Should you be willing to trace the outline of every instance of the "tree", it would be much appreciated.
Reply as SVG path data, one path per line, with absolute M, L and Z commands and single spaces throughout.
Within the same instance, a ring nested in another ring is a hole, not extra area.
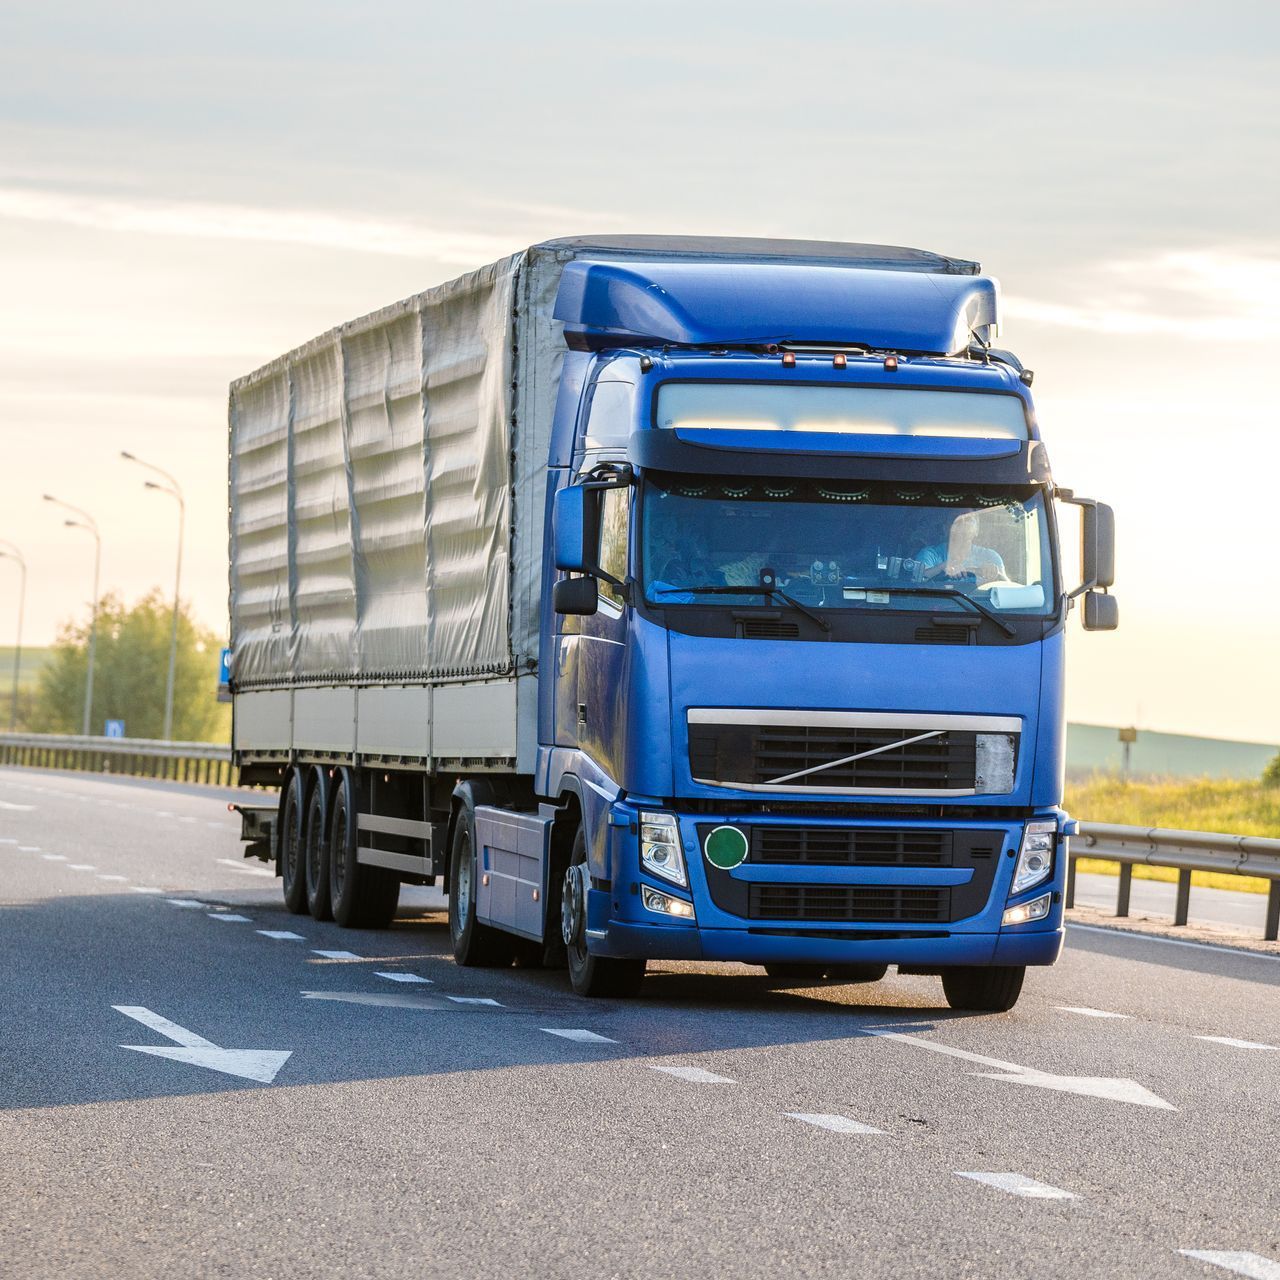
M 1267 764 L 1262 775 L 1262 784 L 1266 787 L 1280 788 L 1280 752 Z
M 101 734 L 106 719 L 123 719 L 129 738 L 161 738 L 162 732 L 173 606 L 156 589 L 128 609 L 117 595 L 107 593 L 99 603 L 93 698 L 90 718 L 91 732 Z M 220 641 L 212 631 L 199 625 L 183 606 L 179 613 L 174 685 L 173 735 L 176 740 L 205 741 L 226 739 L 226 710 L 215 701 Z M 34 731 L 79 734 L 82 724 L 89 637 L 88 623 L 63 625 L 48 661 L 41 671 L 30 725 Z

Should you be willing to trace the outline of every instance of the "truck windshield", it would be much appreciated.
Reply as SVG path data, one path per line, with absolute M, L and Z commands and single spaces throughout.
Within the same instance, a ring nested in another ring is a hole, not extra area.
M 965 609 L 965 601 L 945 598 L 959 592 L 1000 613 L 1045 615 L 1057 605 L 1044 497 L 1039 487 L 962 489 L 901 483 L 652 475 L 643 484 L 641 570 L 646 600 L 660 606 L 691 604 L 714 607 L 767 603 L 754 588 L 777 586 L 799 602 L 814 609 L 907 610 Z

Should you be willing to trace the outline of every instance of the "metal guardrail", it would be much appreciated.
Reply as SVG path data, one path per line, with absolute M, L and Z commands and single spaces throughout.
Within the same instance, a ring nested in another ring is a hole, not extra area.
M 1174 924 L 1181 926 L 1188 923 L 1193 871 L 1209 871 L 1268 879 L 1269 883 L 1263 939 L 1275 942 L 1280 934 L 1280 839 L 1081 822 L 1078 834 L 1070 838 L 1066 904 L 1069 909 L 1074 905 L 1077 860 L 1082 856 L 1119 863 L 1116 917 L 1128 917 L 1134 865 L 1146 865 L 1170 868 L 1178 871 Z
M 0 764 L 28 766 L 164 779 L 215 785 L 237 785 L 239 770 L 232 764 L 230 745 L 157 740 L 45 734 L 0 734 Z

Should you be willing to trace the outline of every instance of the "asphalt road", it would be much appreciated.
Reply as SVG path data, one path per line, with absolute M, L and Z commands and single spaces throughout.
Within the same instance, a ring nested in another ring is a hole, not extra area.
M 935 979 L 891 976 L 877 985 L 778 989 L 748 966 L 656 965 L 636 1002 L 576 1000 L 559 972 L 456 969 L 438 896 L 414 890 L 390 932 L 355 932 L 284 913 L 276 879 L 242 863 L 227 792 L 4 769 L 0 781 L 0 1268 L 2 1276 L 611 1276 L 1280 1277 L 1280 959 L 1075 929 L 1059 965 L 1032 973 L 1017 1010 L 999 1017 L 950 1014 Z

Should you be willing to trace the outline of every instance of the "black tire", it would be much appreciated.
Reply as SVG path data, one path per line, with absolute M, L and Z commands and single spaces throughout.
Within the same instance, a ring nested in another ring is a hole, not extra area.
M 586 844 L 584 830 L 579 826 L 562 889 L 562 936 L 565 943 L 568 970 L 573 991 L 580 996 L 593 997 L 631 998 L 638 994 L 645 975 L 646 963 L 645 959 L 623 959 L 593 956 L 587 951 L 585 892 Z
M 354 776 L 343 769 L 334 793 L 329 823 L 328 856 L 330 899 L 334 919 L 343 928 L 386 929 L 395 917 L 401 883 L 395 873 L 386 869 L 362 865 L 357 860 L 357 807 Z
M 945 996 L 951 1008 L 958 1010 L 988 1012 L 1007 1012 L 1016 1005 L 1025 977 L 1025 966 L 993 966 L 989 967 L 955 967 L 944 969 L 941 976 Z
M 511 965 L 514 955 L 514 938 L 479 922 L 476 918 L 476 888 L 479 876 L 475 853 L 474 812 L 470 803 L 463 803 L 457 816 L 451 850 L 449 873 L 449 925 L 455 960 L 462 967 L 505 967 Z
M 778 982 L 820 982 L 826 974 L 826 966 L 819 964 L 787 963 L 772 963 L 763 966 L 768 977 Z
M 848 983 L 870 983 L 879 981 L 885 977 L 888 971 L 888 964 L 877 964 L 865 963 L 831 966 L 826 969 L 826 976 L 829 980 Z
M 330 892 L 327 817 L 327 790 L 323 778 L 317 773 L 309 788 L 303 836 L 307 909 L 313 918 L 319 921 L 332 919 Z
M 290 774 L 281 808 L 279 848 L 284 903 L 286 910 L 294 914 L 304 914 L 307 910 L 307 902 L 302 832 L 302 811 L 301 796 L 306 776 L 293 769 Z

